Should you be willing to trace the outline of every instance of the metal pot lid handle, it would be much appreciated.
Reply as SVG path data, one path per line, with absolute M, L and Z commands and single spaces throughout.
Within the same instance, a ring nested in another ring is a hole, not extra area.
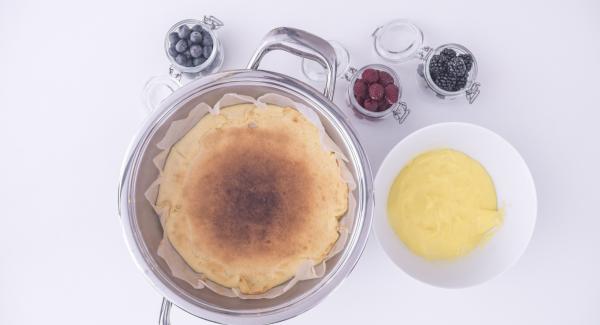
M 334 48 L 326 40 L 305 31 L 293 28 L 285 27 L 280 27 L 272 30 L 264 37 L 261 44 L 250 60 L 247 68 L 257 70 L 261 60 L 265 54 L 273 50 L 282 50 L 306 59 L 315 61 L 322 65 L 327 74 L 325 86 L 323 94 L 332 101 L 334 94 L 337 70 L 337 60 Z
M 163 298 L 159 316 L 159 320 L 158 325 L 171 325 L 170 318 L 170 312 L 172 305 L 170 301 L 165 298 Z

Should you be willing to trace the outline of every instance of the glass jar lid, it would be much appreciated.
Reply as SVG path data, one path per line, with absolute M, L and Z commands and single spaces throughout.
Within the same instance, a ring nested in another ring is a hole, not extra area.
M 377 28 L 372 35 L 374 39 L 374 47 L 377 54 L 384 59 L 388 61 L 398 63 L 407 61 L 411 59 L 418 58 L 418 55 L 423 46 L 424 40 L 423 31 L 410 21 L 403 19 L 398 19 L 389 22 Z

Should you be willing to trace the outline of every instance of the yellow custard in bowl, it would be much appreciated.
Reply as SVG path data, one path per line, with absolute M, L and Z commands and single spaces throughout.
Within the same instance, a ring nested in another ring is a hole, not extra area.
M 447 260 L 464 256 L 491 237 L 495 229 L 502 224 L 503 212 L 498 209 L 496 191 L 493 181 L 483 166 L 477 161 L 462 152 L 450 149 L 437 149 L 420 154 L 407 164 L 396 177 L 389 193 L 387 206 L 388 220 L 395 233 L 413 253 L 430 260 Z

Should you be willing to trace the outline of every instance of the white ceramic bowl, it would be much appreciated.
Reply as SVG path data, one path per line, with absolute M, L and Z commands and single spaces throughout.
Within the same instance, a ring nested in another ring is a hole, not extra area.
M 488 129 L 467 123 L 441 123 L 426 127 L 416 131 L 402 140 L 388 153 L 377 174 L 374 186 L 375 203 L 374 230 L 381 246 L 394 263 L 411 276 L 416 279 L 435 286 L 454 288 L 467 287 L 482 283 L 493 278 L 510 268 L 524 252 L 533 233 L 537 211 L 537 197 L 534 183 L 527 165 L 514 147 L 501 137 Z M 437 148 L 451 148 L 465 153 L 480 162 L 487 170 L 495 184 L 499 206 L 505 209 L 504 222 L 488 242 L 482 245 L 466 256 L 450 261 L 429 261 L 412 253 L 394 233 L 388 222 L 387 213 L 387 203 L 389 190 L 396 176 L 409 161 L 420 153 Z

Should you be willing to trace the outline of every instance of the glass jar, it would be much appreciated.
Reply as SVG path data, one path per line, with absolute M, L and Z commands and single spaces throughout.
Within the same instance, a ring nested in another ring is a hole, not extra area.
M 347 103 L 353 110 L 358 117 L 370 120 L 379 120 L 392 116 L 401 124 L 404 122 L 410 112 L 405 102 L 401 101 L 402 93 L 402 86 L 399 78 L 395 71 L 389 67 L 381 64 L 371 64 L 358 69 L 350 66 L 350 57 L 348 52 L 342 44 L 330 39 L 329 43 L 334 48 L 336 55 L 337 79 L 344 79 L 349 82 L 347 89 L 346 99 Z M 398 99 L 383 111 L 370 111 L 363 107 L 356 99 L 353 92 L 354 85 L 357 80 L 361 78 L 362 74 L 366 69 L 373 69 L 386 72 L 392 76 L 394 83 L 398 88 Z M 312 60 L 302 59 L 302 73 L 309 79 L 315 81 L 324 81 L 326 76 L 324 68 Z
M 165 53 L 170 63 L 169 73 L 174 79 L 181 80 L 182 75 L 192 79 L 198 76 L 202 76 L 213 73 L 219 70 L 222 66 L 224 58 L 224 54 L 223 47 L 217 35 L 216 31 L 223 26 L 223 22 L 215 17 L 213 16 L 204 16 L 202 20 L 190 19 L 183 20 L 173 25 L 168 31 L 165 37 L 164 46 Z M 174 57 L 169 54 L 169 49 L 172 45 L 169 36 L 172 32 L 177 32 L 181 26 L 186 25 L 191 28 L 195 25 L 199 25 L 209 34 L 213 41 L 213 45 L 211 53 L 207 59 L 201 64 L 197 66 L 185 66 L 177 63 Z
M 394 70 L 384 65 L 378 64 L 371 64 L 358 69 L 350 68 L 344 77 L 349 81 L 349 85 L 347 88 L 347 100 L 350 105 L 359 116 L 371 120 L 377 120 L 392 116 L 401 124 L 404 122 L 410 112 L 405 102 L 401 101 L 402 95 L 402 86 L 398 77 Z M 361 77 L 363 72 L 368 69 L 373 69 L 386 72 L 391 75 L 394 80 L 394 84 L 398 87 L 398 99 L 388 108 L 383 111 L 374 112 L 366 109 L 355 99 L 353 87 L 356 81 Z
M 471 105 L 479 94 L 480 83 L 476 81 L 478 70 L 477 60 L 471 51 L 459 44 L 449 43 L 434 48 L 424 45 L 424 35 L 420 28 L 408 20 L 398 19 L 389 22 L 379 27 L 373 32 L 374 46 L 375 52 L 381 57 L 387 61 L 395 63 L 402 63 L 411 60 L 418 60 L 417 73 L 420 77 L 420 84 L 435 95 L 439 99 L 448 100 L 465 97 Z M 432 58 L 446 48 L 454 50 L 457 55 L 464 54 L 470 55 L 472 59 L 472 64 L 471 68 L 467 73 L 467 80 L 465 86 L 455 91 L 444 90 L 436 84 L 431 76 L 429 69 Z

